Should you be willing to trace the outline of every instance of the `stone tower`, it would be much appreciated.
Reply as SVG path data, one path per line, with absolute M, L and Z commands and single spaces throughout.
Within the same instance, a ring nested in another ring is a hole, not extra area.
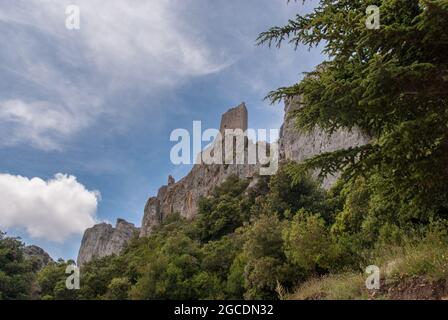
M 226 129 L 241 129 L 245 132 L 248 128 L 248 112 L 244 102 L 237 107 L 231 109 L 222 115 L 220 130 L 221 134 L 225 135 L 224 134 Z

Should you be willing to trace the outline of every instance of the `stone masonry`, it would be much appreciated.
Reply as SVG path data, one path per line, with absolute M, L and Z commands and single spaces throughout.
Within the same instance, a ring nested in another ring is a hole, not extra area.
M 248 128 L 248 112 L 244 102 L 237 107 L 231 109 L 222 115 L 220 127 L 220 131 L 223 137 L 226 129 L 230 129 L 234 130 L 237 129 L 241 129 L 245 132 Z

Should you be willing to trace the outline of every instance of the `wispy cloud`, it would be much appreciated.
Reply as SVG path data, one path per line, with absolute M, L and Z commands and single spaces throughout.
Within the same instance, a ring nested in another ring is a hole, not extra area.
M 0 101 L 0 121 L 2 125 L 0 128 L 0 144 L 7 145 L 11 145 L 21 143 L 28 143 L 37 148 L 45 150 L 59 149 L 59 136 L 64 135 L 68 135 L 78 130 L 83 126 L 70 112 L 59 106 L 43 102 L 28 103 L 20 100 L 9 100 L 7 101 Z
M 2 5 L 0 13 L 0 42 L 9 44 L 0 49 L 0 66 L 5 78 L 12 77 L 21 82 L 21 88 L 0 99 L 0 124 L 9 128 L 13 134 L 2 137 L 1 144 L 28 143 L 37 148 L 46 149 L 60 149 L 63 141 L 98 119 L 104 113 L 119 114 L 118 106 L 106 105 L 106 101 L 118 92 L 126 90 L 144 90 L 146 94 L 155 93 L 168 88 L 173 88 L 192 77 L 218 72 L 232 63 L 232 58 L 220 48 L 215 48 L 208 43 L 199 30 L 182 16 L 183 1 L 148 0 L 142 1 L 62 0 L 19 0 Z M 81 10 L 81 30 L 75 31 L 65 29 L 65 7 L 70 4 L 78 5 Z M 23 93 L 23 88 L 31 88 L 28 92 Z

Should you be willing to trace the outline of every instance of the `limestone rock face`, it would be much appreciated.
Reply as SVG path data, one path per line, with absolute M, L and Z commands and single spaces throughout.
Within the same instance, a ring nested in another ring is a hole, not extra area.
M 54 261 L 46 251 L 39 247 L 34 245 L 29 245 L 31 246 L 25 246 L 23 250 L 24 258 L 28 260 L 33 260 L 37 264 L 38 270 L 42 270 L 45 266 Z
M 94 259 L 100 258 L 112 255 L 116 255 L 120 254 L 127 244 L 135 234 L 139 232 L 139 229 L 134 226 L 135 225 L 122 219 L 118 219 L 115 228 L 112 225 L 104 223 L 98 224 L 93 227 L 86 230 L 83 237 L 77 260 L 78 267 Z
M 258 171 L 258 166 L 254 165 L 209 165 L 199 164 L 194 166 L 191 172 L 185 177 L 178 182 L 169 186 L 164 186 L 160 188 L 157 197 L 152 197 L 146 202 L 140 235 L 142 237 L 149 235 L 156 225 L 157 226 L 169 215 L 177 212 L 182 216 L 188 219 L 192 219 L 197 213 L 197 205 L 200 198 L 208 195 L 213 191 L 214 187 L 218 186 L 230 176 L 235 175 L 241 178 L 252 178 Z
M 292 116 L 292 112 L 301 108 L 301 101 L 300 96 L 290 100 L 285 103 L 285 116 L 283 125 L 281 129 L 279 142 L 280 154 L 280 159 L 296 161 L 300 163 L 319 154 L 365 145 L 370 141 L 370 137 L 364 134 L 359 130 L 354 129 L 350 131 L 341 129 L 330 135 L 323 131 L 322 129 L 316 128 L 311 132 L 307 133 L 300 132 L 296 127 L 294 118 Z M 338 176 L 330 176 L 325 179 L 323 183 L 323 187 L 328 188 L 337 180 Z
M 249 179 L 250 183 L 248 189 L 253 188 L 257 183 L 260 164 L 246 164 L 235 165 L 209 164 L 196 164 L 187 176 L 176 183 L 173 177 L 169 176 L 167 185 L 161 187 L 156 196 L 149 198 L 145 206 L 141 229 L 135 228 L 134 225 L 123 220 L 119 219 L 115 228 L 108 224 L 99 224 L 87 230 L 84 235 L 78 257 L 78 265 L 80 266 L 93 259 L 120 253 L 136 232 L 142 237 L 147 236 L 171 214 L 178 213 L 189 220 L 196 216 L 199 198 L 209 196 L 214 188 L 222 183 L 231 175 L 235 175 L 242 179 Z M 285 117 L 279 139 L 279 151 L 280 161 L 288 160 L 300 162 L 322 153 L 363 145 L 369 142 L 370 138 L 357 130 L 340 130 L 330 135 L 318 128 L 309 133 L 300 132 L 296 127 L 291 112 L 301 107 L 300 98 L 295 98 L 285 102 Z M 243 104 L 230 110 L 222 116 L 220 129 L 222 133 L 227 129 L 247 129 L 248 117 L 246 106 Z M 329 188 L 338 177 L 328 177 L 324 182 L 324 187 Z M 252 142 L 245 140 L 244 147 L 245 153 Z M 247 152 L 244 158 L 247 159 Z
M 229 176 L 237 176 L 242 179 L 250 179 L 255 183 L 255 178 L 259 171 L 259 165 L 195 165 L 188 175 L 175 184 L 168 186 L 164 186 L 160 188 L 157 196 L 149 198 L 145 207 L 140 236 L 143 237 L 149 235 L 155 227 L 159 225 L 166 217 L 174 213 L 179 213 L 183 218 L 191 219 L 196 216 L 198 203 L 201 197 L 205 197 L 209 195 L 215 187 L 221 185 Z
M 159 225 L 166 217 L 174 213 L 179 213 L 183 218 L 192 219 L 197 213 L 197 206 L 201 197 L 207 196 L 212 192 L 214 188 L 222 183 L 230 176 L 235 175 L 242 179 L 251 179 L 259 170 L 260 166 L 256 164 L 247 164 L 248 157 L 247 153 L 249 144 L 255 145 L 246 139 L 244 147 L 244 154 L 245 164 L 196 164 L 187 176 L 176 183 L 170 176 L 168 186 L 162 186 L 159 190 L 157 196 L 149 198 L 145 207 L 140 236 L 143 237 L 149 235 L 155 227 Z M 228 129 L 240 129 L 246 132 L 248 119 L 246 107 L 244 103 L 235 108 L 231 109 L 222 116 L 220 131 L 224 134 L 224 131 Z M 208 149 L 201 154 L 209 150 L 210 154 L 215 152 Z M 216 143 L 209 148 L 217 147 Z M 234 153 L 234 161 L 237 157 Z
M 167 216 L 176 212 L 189 220 L 197 214 L 197 207 L 199 199 L 210 194 L 214 188 L 222 183 L 231 175 L 235 175 L 242 179 L 252 179 L 249 187 L 253 186 L 256 182 L 260 166 L 247 164 L 237 165 L 211 165 L 199 164 L 194 166 L 188 175 L 176 183 L 170 177 L 168 185 L 160 188 L 156 197 L 150 197 L 145 207 L 140 236 L 143 237 L 149 235 L 155 227 L 159 225 Z M 293 118 L 290 116 L 292 111 L 300 108 L 300 98 L 296 98 L 285 103 L 285 119 L 280 133 L 279 146 L 280 160 L 290 160 L 300 162 L 322 153 L 362 145 L 368 142 L 369 138 L 357 130 L 349 131 L 340 130 L 332 135 L 328 135 L 321 128 L 307 134 L 301 133 L 296 129 Z M 238 129 L 247 130 L 248 116 L 246 106 L 243 104 L 230 110 L 222 116 L 220 129 L 222 133 L 225 129 Z M 324 187 L 329 187 L 338 177 L 328 177 L 324 183 Z

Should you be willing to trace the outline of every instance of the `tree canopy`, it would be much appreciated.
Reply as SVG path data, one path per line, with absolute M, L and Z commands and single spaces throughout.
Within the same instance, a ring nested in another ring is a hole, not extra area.
M 7 237 L 6 234 L 0 231 L 0 300 L 10 300 L 31 299 L 34 293 L 35 273 L 36 271 L 31 260 L 26 260 L 23 253 L 24 244 L 17 238 Z
M 299 130 L 309 130 L 318 126 L 331 133 L 340 128 L 358 128 L 372 137 L 371 142 L 364 146 L 320 155 L 292 168 L 290 173 L 297 175 L 298 171 L 319 168 L 322 176 L 343 170 L 345 178 L 379 173 L 386 180 L 392 192 L 389 196 L 404 202 L 413 201 L 433 212 L 444 213 L 447 207 L 448 149 L 448 55 L 448 0 L 321 0 L 312 13 L 304 15 L 298 15 L 284 26 L 272 28 L 259 36 L 258 43 L 279 46 L 286 41 L 297 49 L 301 44 L 312 48 L 322 44 L 327 60 L 307 75 L 300 83 L 271 92 L 268 97 L 273 103 L 299 95 L 303 98 L 303 107 L 295 113 Z M 372 5 L 377 5 L 380 15 L 380 29 L 370 29 L 366 27 L 366 9 Z

